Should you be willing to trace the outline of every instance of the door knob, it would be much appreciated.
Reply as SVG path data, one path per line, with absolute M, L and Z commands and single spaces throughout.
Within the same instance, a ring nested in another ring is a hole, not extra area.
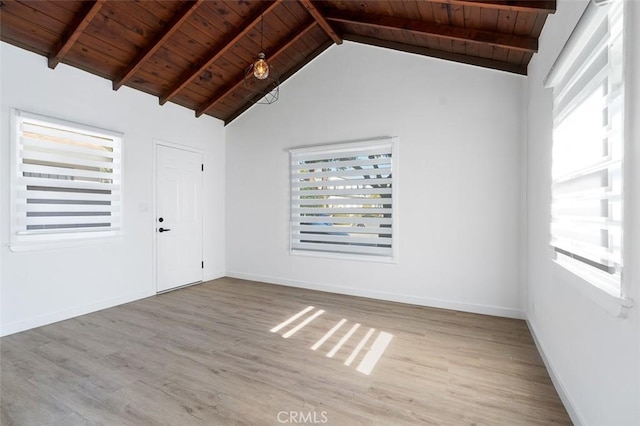
M 158 232 L 162 233 L 163 232 L 171 231 L 171 229 L 166 228 L 162 228 L 162 227 L 158 229 Z

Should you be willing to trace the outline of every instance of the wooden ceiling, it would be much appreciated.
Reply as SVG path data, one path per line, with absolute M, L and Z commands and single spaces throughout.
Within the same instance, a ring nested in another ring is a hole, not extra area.
M 243 83 L 245 72 L 260 51 L 261 15 L 264 35 L 263 49 L 270 64 L 279 74 L 281 83 L 330 46 L 346 40 L 526 75 L 527 66 L 538 45 L 538 38 L 548 15 L 555 12 L 556 0 L 405 0 L 379 1 L 287 0 L 265 1 L 231 0 L 144 0 L 134 1 L 112 0 L 0 0 L 1 40 L 47 57 L 50 69 L 62 62 L 111 80 L 115 91 L 124 85 L 158 96 L 161 104 L 172 102 L 194 110 L 197 116 L 204 114 L 229 122 L 253 105 Z

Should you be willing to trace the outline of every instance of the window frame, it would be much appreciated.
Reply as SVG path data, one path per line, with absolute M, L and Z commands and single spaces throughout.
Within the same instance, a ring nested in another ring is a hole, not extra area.
M 354 141 L 316 145 L 289 149 L 289 210 L 290 216 L 289 243 L 290 255 L 299 256 L 380 263 L 398 263 L 399 255 L 399 222 L 398 218 L 399 204 L 399 138 L 387 136 Z M 294 247 L 294 228 L 295 223 L 293 210 L 294 194 L 293 188 L 294 178 L 292 170 L 294 155 L 307 154 L 338 154 L 342 152 L 378 148 L 382 146 L 390 146 L 392 175 L 391 192 L 392 197 L 391 208 L 392 230 L 390 255 L 381 255 L 358 253 L 349 253 L 337 251 L 330 251 L 308 250 Z
M 9 114 L 10 126 L 9 170 L 10 174 L 9 203 L 10 208 L 9 215 L 10 222 L 9 229 L 9 249 L 13 252 L 19 252 L 74 247 L 104 243 L 111 241 L 116 241 L 122 237 L 124 224 L 124 194 L 123 190 L 124 172 L 123 156 L 124 137 L 123 133 L 40 114 L 14 108 L 10 108 Z M 18 235 L 21 225 L 18 225 L 18 217 L 20 165 L 22 164 L 23 158 L 20 153 L 21 147 L 21 125 L 23 121 L 42 124 L 63 130 L 67 130 L 86 133 L 94 136 L 112 139 L 116 145 L 117 159 L 120 165 L 116 180 L 119 186 L 118 195 L 118 206 L 115 210 L 119 215 L 119 226 L 112 229 L 96 231 L 80 231 L 68 230 L 61 232 L 57 232 L 53 229 L 49 232 L 38 234 L 31 234 L 25 233 Z M 43 238 L 38 238 L 37 235 L 47 235 Z
M 628 34 L 629 30 L 629 15 L 626 3 L 622 1 L 613 5 L 609 3 L 603 6 L 590 2 L 549 72 L 544 82 L 545 88 L 554 88 L 565 80 L 562 92 L 566 95 L 567 88 L 571 89 L 577 80 L 569 74 L 576 65 L 578 59 L 587 46 L 583 41 L 586 34 L 595 34 L 593 29 L 603 14 L 607 20 L 616 6 L 622 15 L 621 25 L 622 61 L 619 68 L 622 78 L 621 105 L 622 111 L 621 116 L 622 124 L 619 130 L 621 134 L 620 147 L 622 151 L 620 163 L 622 168 L 621 175 L 622 188 L 621 195 L 621 242 L 620 246 L 621 270 L 614 286 L 610 285 L 614 280 L 603 279 L 602 274 L 591 271 L 587 264 L 579 260 L 572 260 L 577 266 L 567 266 L 567 261 L 558 261 L 558 250 L 550 239 L 553 262 L 560 268 L 569 283 L 578 283 L 578 288 L 608 310 L 623 316 L 632 303 L 626 296 L 628 292 L 628 285 L 624 273 L 625 257 L 628 261 L 628 217 L 629 201 L 627 188 L 628 184 L 629 169 L 626 158 L 629 146 L 629 121 L 628 63 L 627 58 L 629 50 Z M 559 112 L 567 116 L 567 105 L 580 106 L 588 99 L 587 93 L 597 74 L 594 74 L 571 99 L 568 103 L 563 98 L 564 106 Z M 607 55 L 611 54 L 608 30 L 605 40 Z M 556 111 L 552 109 L 554 123 L 553 128 L 555 132 Z M 556 103 L 555 88 L 551 99 Z M 554 224 L 551 212 L 550 225 Z M 614 74 L 607 72 L 607 78 Z M 581 97 L 578 104 L 573 102 Z M 607 109 L 612 104 L 607 101 Z M 557 181 L 552 176 L 552 182 Z M 551 189 L 552 197 L 555 191 Z M 552 230 L 549 235 L 553 237 Z

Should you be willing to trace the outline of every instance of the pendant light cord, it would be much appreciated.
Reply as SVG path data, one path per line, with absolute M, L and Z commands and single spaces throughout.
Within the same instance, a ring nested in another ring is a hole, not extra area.
M 263 14 L 261 14 L 261 23 L 260 36 L 261 34 L 260 43 L 260 52 L 263 52 L 263 25 L 264 21 Z

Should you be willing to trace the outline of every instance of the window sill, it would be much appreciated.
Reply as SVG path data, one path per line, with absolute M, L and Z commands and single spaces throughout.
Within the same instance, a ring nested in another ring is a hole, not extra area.
M 24 252 L 52 250 L 70 248 L 90 246 L 113 243 L 120 241 L 122 236 L 116 235 L 114 236 L 106 236 L 101 238 L 83 239 L 70 239 L 65 241 L 45 242 L 41 242 L 9 243 L 8 246 L 11 252 L 20 253 Z
M 340 260 L 356 261 L 378 263 L 398 264 L 397 256 L 393 257 L 373 256 L 343 253 L 323 252 L 320 251 L 290 250 L 290 254 L 293 256 L 312 257 L 317 258 L 324 258 Z
M 553 263 L 557 269 L 558 273 L 564 281 L 568 283 L 581 294 L 613 316 L 620 318 L 627 318 L 628 312 L 634 305 L 632 299 L 619 296 L 612 294 L 606 290 L 595 285 L 587 281 L 568 269 L 554 261 Z

